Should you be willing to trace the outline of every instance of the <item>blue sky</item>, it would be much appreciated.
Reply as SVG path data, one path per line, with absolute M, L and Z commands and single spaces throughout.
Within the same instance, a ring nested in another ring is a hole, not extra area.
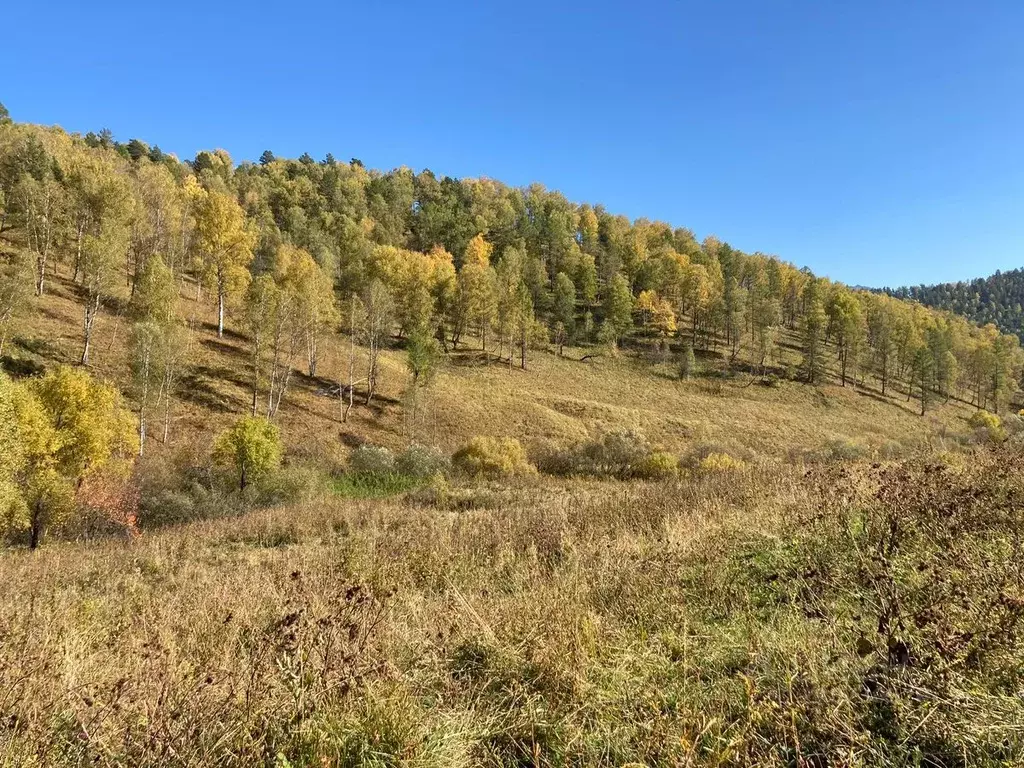
M 358 157 L 371 167 L 412 166 L 454 176 L 486 175 L 515 185 L 538 181 L 576 200 L 603 203 L 611 211 L 689 226 L 701 237 L 713 233 L 743 250 L 769 252 L 851 284 L 890 285 L 963 279 L 1024 264 L 1024 2 L 918 0 L 765 0 L 589 2 L 293 2 L 265 8 L 241 2 L 126 3 L 88 4 L 59 0 L 47 4 L 43 31 L 37 6 L 20 2 L 3 12 L 8 34 L 0 51 L 0 97 L 17 120 L 59 125 L 79 133 L 109 127 L 122 141 L 136 136 L 187 159 L 203 148 L 225 147 L 236 160 L 255 159 L 267 147 L 279 155 Z

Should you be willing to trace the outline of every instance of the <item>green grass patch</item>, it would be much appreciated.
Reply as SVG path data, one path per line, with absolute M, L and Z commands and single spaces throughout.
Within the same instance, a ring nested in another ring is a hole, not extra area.
M 385 498 L 406 493 L 419 487 L 424 481 L 419 478 L 415 478 L 396 473 L 348 473 L 340 476 L 333 477 L 330 482 L 331 491 L 339 496 L 346 498 L 364 499 L 371 498 Z

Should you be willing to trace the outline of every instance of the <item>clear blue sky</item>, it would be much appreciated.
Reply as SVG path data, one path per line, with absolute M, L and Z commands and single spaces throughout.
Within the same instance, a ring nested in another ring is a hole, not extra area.
M 44 6 L 17 2 L 4 11 L 5 40 L 0 50 L 0 97 L 16 119 L 84 132 L 109 127 L 121 141 L 135 136 L 189 159 L 201 148 L 225 147 L 236 160 L 255 159 L 267 147 L 279 155 L 359 157 L 370 167 L 412 166 L 454 176 L 486 175 L 516 185 L 539 181 L 577 201 L 601 202 L 613 212 L 664 220 L 719 237 L 742 249 L 766 251 L 849 283 L 872 285 L 930 282 L 976 276 L 1024 265 L 1024 2 L 919 0 L 760 0 L 536 2 L 289 2 L 265 7 L 249 2 L 85 3 L 57 0 Z

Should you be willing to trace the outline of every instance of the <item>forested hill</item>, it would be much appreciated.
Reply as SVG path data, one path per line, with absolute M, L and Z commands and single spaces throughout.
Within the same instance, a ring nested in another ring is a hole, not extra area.
M 138 407 L 141 442 L 150 397 L 166 406 L 177 396 L 175 383 L 199 369 L 186 355 L 201 315 L 211 309 L 216 336 L 241 339 L 244 357 L 228 373 L 247 382 L 252 413 L 273 419 L 300 371 L 362 389 L 369 406 L 381 380 L 380 349 L 402 349 L 410 373 L 402 397 L 420 396 L 436 371 L 470 349 L 485 363 L 528 369 L 531 356 L 577 348 L 578 359 L 634 355 L 639 359 L 674 360 L 682 378 L 692 378 L 694 354 L 726 376 L 746 371 L 761 377 L 876 389 L 883 398 L 898 392 L 919 400 L 921 413 L 932 403 L 960 398 L 999 412 L 1013 403 L 1024 363 L 1019 341 L 923 306 L 835 283 L 763 253 L 744 253 L 713 236 L 699 240 L 686 228 L 613 214 L 601 206 L 573 202 L 539 184 L 515 188 L 487 178 L 454 179 L 403 167 L 385 172 L 326 156 L 283 159 L 266 150 L 257 162 L 235 163 L 224 150 L 202 151 L 186 162 L 138 139 L 118 143 L 110 133 L 69 134 L 60 128 L 15 123 L 0 109 L 0 355 L 16 337 L 18 354 L 34 355 L 31 325 L 52 293 L 66 289 L 80 304 L 81 325 L 60 328 L 79 340 L 73 362 L 96 366 L 96 330 L 107 318 L 127 321 L 133 363 L 125 387 Z M 325 349 L 334 348 L 343 335 L 353 341 L 346 364 L 319 365 Z
M 975 279 L 970 281 L 885 289 L 886 293 L 897 298 L 915 300 L 926 306 L 960 314 L 981 325 L 992 323 L 1004 333 L 1012 333 L 1024 339 L 1024 269 L 1015 269 L 1007 272 L 998 271 L 989 277 Z

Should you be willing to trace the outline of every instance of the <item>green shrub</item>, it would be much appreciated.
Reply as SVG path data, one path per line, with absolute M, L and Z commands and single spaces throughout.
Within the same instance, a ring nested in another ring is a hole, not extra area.
M 518 440 L 511 438 L 476 437 L 453 454 L 452 463 L 455 468 L 470 476 L 493 478 L 527 474 L 535 470 L 528 461 L 523 447 Z
M 656 450 L 643 459 L 636 468 L 636 477 L 647 479 L 665 479 L 675 476 L 679 469 L 679 460 L 674 454 Z
M 348 467 L 350 472 L 360 474 L 388 474 L 396 471 L 396 462 L 393 453 L 385 447 L 366 444 L 360 446 L 354 450 L 350 457 Z
M 395 468 L 398 473 L 410 477 L 425 479 L 437 475 L 446 476 L 451 470 L 451 460 L 437 449 L 412 443 L 395 461 Z

